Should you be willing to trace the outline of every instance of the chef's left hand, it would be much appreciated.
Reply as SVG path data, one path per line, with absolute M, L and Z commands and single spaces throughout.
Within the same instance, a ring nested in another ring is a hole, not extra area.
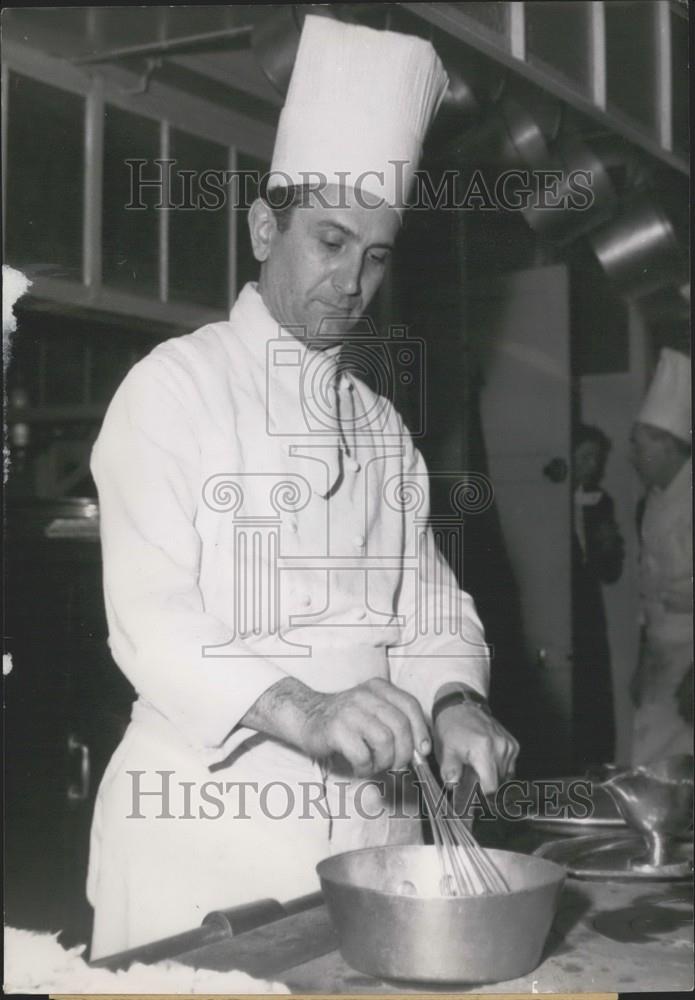
M 519 745 L 515 738 L 498 722 L 481 708 L 469 703 L 452 705 L 442 710 L 437 717 L 434 727 L 435 752 L 439 763 L 442 780 L 450 786 L 459 781 L 464 763 L 470 765 L 478 774 L 482 791 L 486 794 L 492 794 L 503 781 L 513 776 L 515 766 L 519 751 Z

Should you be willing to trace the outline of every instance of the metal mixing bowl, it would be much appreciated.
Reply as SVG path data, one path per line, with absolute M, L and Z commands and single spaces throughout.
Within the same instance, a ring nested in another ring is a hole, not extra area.
M 527 974 L 538 965 L 556 910 L 566 870 L 555 863 L 535 857 L 499 850 L 487 851 L 511 886 L 511 893 L 448 898 L 440 895 L 439 885 L 441 872 L 435 846 L 386 847 L 350 851 L 324 860 L 317 867 L 325 900 L 338 935 L 342 957 L 355 969 L 379 978 L 427 982 L 460 983 L 500 982 Z

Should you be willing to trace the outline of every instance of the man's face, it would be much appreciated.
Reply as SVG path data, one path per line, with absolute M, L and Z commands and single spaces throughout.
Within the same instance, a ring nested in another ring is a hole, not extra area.
M 657 429 L 638 422 L 633 427 L 630 440 L 631 448 L 631 461 L 638 475 L 646 486 L 652 486 L 660 483 L 668 460 L 668 449 L 667 440 L 662 432 Z
M 360 317 L 364 315 L 383 278 L 388 257 L 400 227 L 400 220 L 396 211 L 387 206 L 368 207 L 356 200 L 353 191 L 342 192 L 342 201 L 336 189 L 327 188 L 325 200 L 331 204 L 342 204 L 348 207 L 324 208 L 315 194 L 293 209 L 289 226 L 283 233 L 274 224 L 261 274 L 260 290 L 266 306 L 274 317 L 285 326 L 301 327 L 305 330 L 309 345 L 319 348 L 341 341 Z
M 596 487 L 602 479 L 604 461 L 603 452 L 597 441 L 585 440 L 578 445 L 574 452 L 574 463 L 573 467 L 574 479 L 576 483 L 586 488 Z

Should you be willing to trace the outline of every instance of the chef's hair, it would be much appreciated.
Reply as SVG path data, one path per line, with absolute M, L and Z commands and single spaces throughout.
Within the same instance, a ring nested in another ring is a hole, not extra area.
M 261 197 L 270 208 L 275 218 L 278 231 L 285 233 L 289 228 L 294 210 L 298 207 L 307 207 L 310 203 L 310 195 L 313 188 L 309 185 L 298 185 L 294 186 L 276 187 L 269 191 L 261 191 Z
M 691 455 L 691 444 L 683 439 L 664 429 L 645 422 L 639 421 L 640 426 L 645 429 L 647 433 L 653 440 L 662 444 L 664 448 L 669 448 L 685 460 Z
M 647 426 L 652 437 L 657 440 L 662 442 L 665 447 L 669 447 L 683 458 L 689 457 L 691 453 L 691 445 L 683 439 L 662 428 L 647 424 L 642 426 Z
M 575 429 L 573 437 L 573 448 L 575 449 L 585 442 L 590 442 L 596 444 L 599 448 L 603 457 L 606 458 L 611 449 L 612 445 L 609 437 L 597 426 L 585 424 L 579 424 Z

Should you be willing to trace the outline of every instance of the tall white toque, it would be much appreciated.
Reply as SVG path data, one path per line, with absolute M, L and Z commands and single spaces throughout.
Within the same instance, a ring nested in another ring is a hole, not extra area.
M 400 211 L 406 206 L 409 189 L 420 159 L 424 137 L 446 91 L 449 79 L 431 43 L 418 37 L 343 23 L 330 18 L 308 15 L 305 20 L 285 104 L 279 123 L 267 190 L 294 185 L 335 184 L 371 195 Z
M 687 443 L 691 441 L 691 360 L 680 352 L 665 347 L 661 352 L 656 370 L 637 418 L 638 422 L 664 430 Z

